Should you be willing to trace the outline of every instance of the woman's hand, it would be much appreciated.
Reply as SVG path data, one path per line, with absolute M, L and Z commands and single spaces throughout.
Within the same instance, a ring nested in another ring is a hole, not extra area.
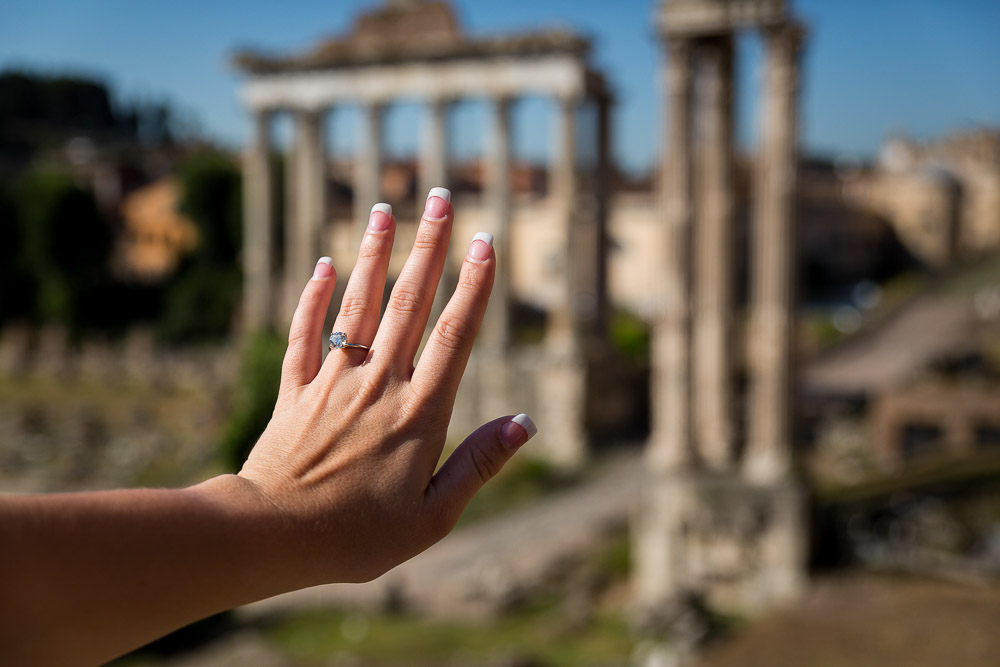
M 239 475 L 224 475 L 183 490 L 138 489 L 74 494 L 0 497 L 0 663 L 23 665 L 85 665 L 102 663 L 185 624 L 232 607 L 313 584 L 371 579 L 445 536 L 473 495 L 534 432 L 534 424 L 525 416 L 499 418 L 474 431 L 435 474 L 460 379 L 485 310 L 497 263 L 488 235 L 477 236 L 470 245 L 456 292 L 435 326 L 416 368 L 412 365 L 443 268 L 453 218 L 447 190 L 435 189 L 428 201 L 412 253 L 398 279 L 381 324 L 378 312 L 396 223 L 386 205 L 375 207 L 335 326 L 353 342 L 371 346 L 371 351 L 338 348 L 322 361 L 323 323 L 336 278 L 328 260 L 321 260 L 302 295 L 291 326 L 280 391 L 273 417 Z
M 396 225 L 388 204 L 374 206 L 334 329 L 370 349 L 334 348 L 323 362 L 324 321 L 337 276 L 328 258 L 321 259 L 301 297 L 291 325 L 277 404 L 271 421 L 238 476 L 291 527 L 301 584 L 370 580 L 436 542 L 449 532 L 474 493 L 534 434 L 534 424 L 524 415 L 493 420 L 471 434 L 436 473 L 460 381 L 484 314 L 497 267 L 490 234 L 477 234 L 470 244 L 454 295 L 434 326 L 416 367 L 414 362 L 444 266 L 454 218 L 448 190 L 436 187 L 429 195 L 410 256 L 396 282 L 380 323 L 379 313 Z

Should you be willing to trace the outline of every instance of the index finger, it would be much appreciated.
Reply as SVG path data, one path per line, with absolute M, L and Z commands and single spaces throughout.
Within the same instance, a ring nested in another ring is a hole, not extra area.
M 474 236 L 461 270 L 456 290 L 432 330 L 411 380 L 411 387 L 417 393 L 424 396 L 433 395 L 450 408 L 453 404 L 477 334 L 483 319 L 496 272 L 496 261 L 492 234 L 481 232 Z

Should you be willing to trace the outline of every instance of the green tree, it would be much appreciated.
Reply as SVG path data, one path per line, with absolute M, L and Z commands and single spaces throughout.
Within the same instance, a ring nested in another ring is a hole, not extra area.
M 241 178 L 238 168 L 230 157 L 214 152 L 201 152 L 190 156 L 182 162 L 178 173 L 182 194 L 178 209 L 193 221 L 199 231 L 196 249 L 184 260 L 177 274 L 166 288 L 165 305 L 160 324 L 160 336 L 172 342 L 185 342 L 223 339 L 229 335 L 240 297 L 242 280 L 239 258 L 242 239 Z
M 59 323 L 75 330 L 94 325 L 94 313 L 89 306 L 101 302 L 101 295 L 110 282 L 109 264 L 112 247 L 112 235 L 109 226 L 99 213 L 93 194 L 76 186 L 66 175 L 53 171 L 36 170 L 24 174 L 18 183 L 10 217 L 13 222 L 3 224 L 5 235 L 9 235 L 19 255 L 14 258 L 13 271 L 22 278 L 23 295 L 15 297 L 14 312 L 30 303 L 25 313 L 35 321 Z

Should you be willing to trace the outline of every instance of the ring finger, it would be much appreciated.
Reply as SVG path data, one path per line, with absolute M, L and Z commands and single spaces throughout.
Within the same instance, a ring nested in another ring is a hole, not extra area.
M 395 231 L 395 221 L 390 204 L 380 203 L 372 207 L 368 224 L 360 247 L 358 259 L 349 279 L 333 330 L 345 333 L 349 342 L 370 346 L 377 330 L 382 299 Z M 366 357 L 363 351 L 348 350 L 359 365 Z

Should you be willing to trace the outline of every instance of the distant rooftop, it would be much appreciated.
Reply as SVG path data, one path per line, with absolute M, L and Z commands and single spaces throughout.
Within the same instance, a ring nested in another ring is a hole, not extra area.
M 251 50 L 237 51 L 232 58 L 236 67 L 251 74 L 263 74 L 295 71 L 344 68 L 417 61 L 437 61 L 517 55 L 568 54 L 585 55 L 590 47 L 590 39 L 563 29 L 523 32 L 506 35 L 472 37 L 463 31 L 449 2 L 434 0 L 391 0 L 386 4 L 360 14 L 348 34 L 327 39 L 312 49 L 297 55 L 277 56 Z

